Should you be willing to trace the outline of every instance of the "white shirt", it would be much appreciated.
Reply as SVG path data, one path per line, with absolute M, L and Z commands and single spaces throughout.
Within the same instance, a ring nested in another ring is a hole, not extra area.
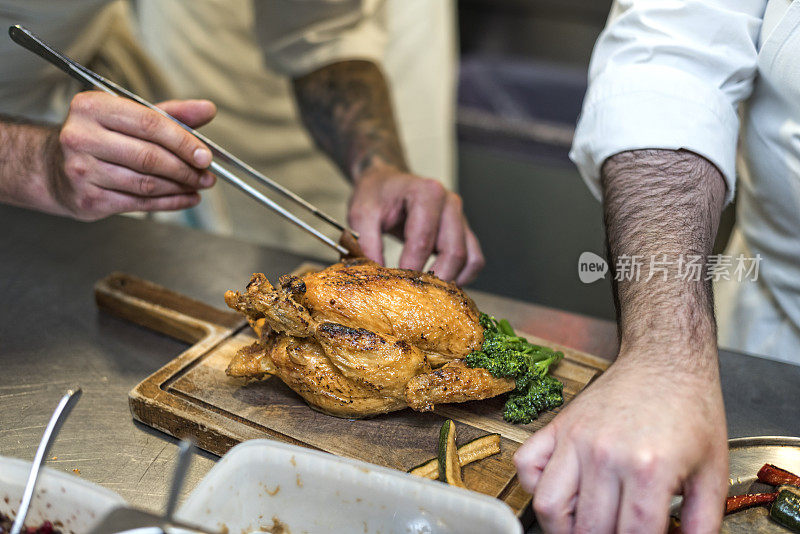
M 780 0 L 617 0 L 594 51 L 589 71 L 590 84 L 570 155 L 593 192 L 600 197 L 599 175 L 602 164 L 610 156 L 623 151 L 648 148 L 685 149 L 700 154 L 716 165 L 726 180 L 730 202 L 738 185 L 737 228 L 728 253 L 762 256 L 757 283 L 725 282 L 717 285 L 720 344 L 800 364 L 800 67 L 800 1 Z M 741 140 L 737 183 L 737 140 Z M 741 102 L 741 127 L 737 111 Z

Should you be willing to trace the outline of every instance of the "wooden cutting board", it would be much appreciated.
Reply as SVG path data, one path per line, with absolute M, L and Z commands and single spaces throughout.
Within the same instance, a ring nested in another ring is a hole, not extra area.
M 136 420 L 179 438 L 191 435 L 202 449 L 221 456 L 236 444 L 248 439 L 265 438 L 278 440 L 405 471 L 435 456 L 439 429 L 445 417 L 457 421 L 459 444 L 494 431 L 502 435 L 500 454 L 466 466 L 463 473 L 465 483 L 470 489 L 499 498 L 508 504 L 525 524 L 531 522 L 530 497 L 519 486 L 512 460 L 513 453 L 525 439 L 552 419 L 556 412 L 548 412 L 529 425 L 511 425 L 501 418 L 504 396 L 488 400 L 440 406 L 432 413 L 419 413 L 408 409 L 364 420 L 346 420 L 323 414 L 309 408 L 302 399 L 275 377 L 259 382 L 248 382 L 226 376 L 225 369 L 237 350 L 253 342 L 254 336 L 241 314 L 216 308 L 125 273 L 114 273 L 95 284 L 95 298 L 100 309 L 189 343 L 189 348 L 135 387 L 129 394 L 130 409 Z M 564 398 L 567 403 L 609 365 L 607 361 L 527 335 L 530 341 L 564 351 L 565 357 L 553 371 L 564 384 Z M 294 272 L 300 274 L 319 267 L 304 264 Z

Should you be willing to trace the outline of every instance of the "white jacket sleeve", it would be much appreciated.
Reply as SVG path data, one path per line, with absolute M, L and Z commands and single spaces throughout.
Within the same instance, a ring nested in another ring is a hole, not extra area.
M 380 62 L 383 56 L 387 40 L 385 17 L 382 0 L 254 0 L 256 37 L 264 53 L 267 65 L 275 71 L 288 76 L 303 75 L 333 62 L 350 59 L 362 59 Z
M 570 155 L 590 189 L 599 199 L 601 195 L 599 180 L 601 166 L 608 157 L 624 151 L 649 148 L 690 150 L 706 158 L 717 166 L 728 184 L 727 201 L 733 198 L 735 186 L 735 160 L 738 131 L 737 104 L 750 95 L 756 70 L 758 36 L 767 0 L 616 0 L 607 25 L 597 41 L 590 65 L 589 85 Z

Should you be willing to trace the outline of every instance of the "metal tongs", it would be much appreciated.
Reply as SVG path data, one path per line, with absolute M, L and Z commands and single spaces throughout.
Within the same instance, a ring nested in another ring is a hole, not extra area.
M 311 212 L 315 216 L 325 221 L 343 233 L 343 243 L 350 243 L 350 247 L 343 246 L 297 217 L 250 185 L 216 161 L 211 162 L 209 170 L 265 206 L 273 210 L 335 250 L 343 256 L 351 255 L 354 241 L 348 234 L 356 238 L 359 236 L 346 226 L 320 210 L 297 195 L 259 172 L 195 130 L 144 99 L 113 82 L 90 70 L 52 48 L 29 30 L 20 25 L 9 26 L 9 35 L 13 41 L 43 58 L 82 83 L 87 84 L 112 95 L 126 97 L 157 112 L 173 121 L 207 145 L 216 159 L 235 168 Z

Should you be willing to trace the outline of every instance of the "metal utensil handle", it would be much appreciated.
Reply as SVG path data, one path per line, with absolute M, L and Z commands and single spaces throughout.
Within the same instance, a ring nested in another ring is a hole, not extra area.
M 168 524 L 173 520 L 173 516 L 176 510 L 181 489 L 185 480 L 188 469 L 191 463 L 194 445 L 192 441 L 185 439 L 180 442 L 177 460 L 165 510 L 165 520 Z
M 239 169 L 308 210 L 314 215 L 342 231 L 348 230 L 345 226 L 289 190 L 260 173 L 216 144 L 212 141 L 192 128 L 144 99 L 83 66 L 53 49 L 24 27 L 16 25 L 9 28 L 9 35 L 16 43 L 42 57 L 82 83 L 91 85 L 109 94 L 126 97 L 154 111 L 171 120 L 209 146 L 213 154 L 225 162 Z M 270 209 L 278 213 L 317 238 L 343 255 L 348 255 L 348 250 L 292 214 L 273 201 L 245 183 L 215 161 L 210 164 L 210 170 Z M 357 237 L 356 233 L 350 230 L 353 235 Z
M 210 168 L 216 175 L 233 185 L 246 194 L 263 205 L 275 211 L 294 224 L 310 233 L 315 237 L 335 250 L 345 257 L 350 252 L 344 247 L 329 237 L 323 234 L 302 220 L 297 217 L 281 206 L 262 194 L 257 190 L 223 167 L 216 162 L 212 162 Z
M 77 386 L 75 389 L 68 390 L 59 402 L 46 427 L 32 464 L 30 473 L 27 480 L 22 500 L 14 522 L 12 526 L 10 534 L 20 534 L 32 500 L 41 467 L 64 421 L 82 394 L 82 390 Z

